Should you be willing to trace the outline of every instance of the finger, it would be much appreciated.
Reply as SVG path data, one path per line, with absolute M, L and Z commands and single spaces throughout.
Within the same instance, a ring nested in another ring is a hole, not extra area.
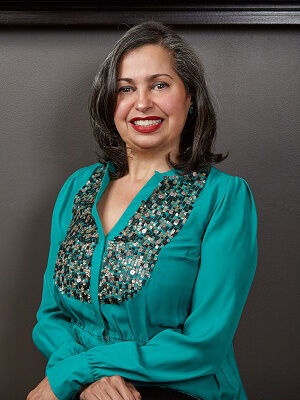
M 103 377 L 101 380 L 100 388 L 104 389 L 105 393 L 108 393 L 112 400 L 135 400 L 134 397 L 129 389 L 127 388 L 125 380 L 120 376 L 116 375 L 115 375 L 111 377 Z
M 135 397 L 136 400 L 141 400 L 142 397 L 140 392 L 138 390 L 132 383 L 133 382 L 126 382 L 126 384 L 129 388 Z
M 107 388 L 107 392 L 109 396 L 109 399 L 116 400 L 127 400 L 127 398 L 123 398 L 123 397 L 119 391 L 119 388 L 113 387 L 115 386 L 111 386 Z
M 107 379 L 103 378 L 102 384 L 105 385 L 104 388 L 111 397 L 112 400 L 135 400 L 134 396 L 133 395 L 127 386 L 127 382 L 120 376 L 116 375 Z
M 33 396 L 32 390 L 27 396 L 26 400 L 30 400 L 34 397 Z
M 133 395 L 135 400 L 141 400 L 142 398 L 141 393 L 140 395 L 140 391 L 139 393 L 138 390 L 132 385 L 133 386 L 129 386 L 129 391 L 130 389 Z
M 83 391 L 80 395 L 80 400 L 111 400 L 111 398 L 109 397 L 105 397 L 105 395 L 102 396 L 101 394 L 101 397 L 99 393 L 97 396 L 97 394 L 86 391 Z
M 125 400 L 122 396 L 119 391 L 120 382 L 118 379 L 117 381 L 108 378 L 107 380 L 102 379 L 101 386 L 98 385 L 94 388 L 102 392 L 103 394 L 108 396 L 107 399 L 111 400 Z M 101 400 L 102 400 L 102 393 L 101 395 Z M 106 400 L 106 398 L 103 397 L 104 400 Z
M 107 392 L 111 389 L 110 385 L 106 384 L 105 385 L 106 381 L 102 381 L 100 386 L 99 381 L 92 383 L 87 389 L 86 389 L 82 392 L 80 396 L 80 400 L 123 400 L 122 397 L 117 397 L 120 396 L 117 390 L 116 391 L 115 397 L 114 397 Z
M 34 400 L 39 398 L 39 393 L 40 391 L 38 387 L 37 387 L 33 389 L 28 395 L 26 400 Z
M 131 390 L 127 385 L 122 385 L 118 386 L 118 388 L 119 391 L 122 396 L 121 400 L 136 400 L 134 395 Z

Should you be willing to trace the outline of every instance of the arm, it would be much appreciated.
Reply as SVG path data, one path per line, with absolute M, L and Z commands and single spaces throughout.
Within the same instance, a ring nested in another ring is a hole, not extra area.
M 145 382 L 182 381 L 216 373 L 220 370 L 232 341 L 254 277 L 257 261 L 257 218 L 254 200 L 247 182 L 238 177 L 230 177 L 224 196 L 216 207 L 203 237 L 199 270 L 192 297 L 191 312 L 186 320 L 181 333 L 174 329 L 164 329 L 143 346 L 134 341 L 126 341 L 104 346 L 97 346 L 59 362 L 48 370 L 48 376 L 51 387 L 60 400 L 67 400 L 82 384 L 100 379 L 104 376 L 121 375 L 123 378 Z
M 65 236 L 72 217 L 72 208 L 74 199 L 76 192 L 77 170 L 65 182 L 58 195 L 54 208 L 52 217 L 50 243 L 50 248 L 46 270 L 44 274 L 42 298 L 40 306 L 37 312 L 37 323 L 34 327 L 32 333 L 32 340 L 36 346 L 50 362 L 50 366 L 58 356 L 62 359 L 64 355 L 67 356 L 74 354 L 65 352 L 66 344 L 73 343 L 74 345 L 81 346 L 76 343 L 69 317 L 63 313 L 55 299 L 55 292 L 57 289 L 54 284 L 53 276 L 54 272 L 54 267 L 60 244 Z M 82 349 L 77 347 L 78 352 Z

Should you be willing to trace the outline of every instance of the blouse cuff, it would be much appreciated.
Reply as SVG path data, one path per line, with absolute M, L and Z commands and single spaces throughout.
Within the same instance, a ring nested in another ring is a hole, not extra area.
M 55 365 L 57 363 L 63 360 L 87 350 L 85 347 L 76 342 L 72 341 L 68 341 L 63 345 L 55 351 L 49 359 L 46 368 L 46 375 L 48 370 L 48 369 Z
M 57 363 L 47 370 L 46 374 L 48 378 L 51 388 L 56 397 L 60 400 L 68 400 L 73 399 L 76 394 L 83 384 L 90 383 L 94 381 L 93 377 L 93 373 L 88 362 L 86 352 L 81 353 L 67 358 Z

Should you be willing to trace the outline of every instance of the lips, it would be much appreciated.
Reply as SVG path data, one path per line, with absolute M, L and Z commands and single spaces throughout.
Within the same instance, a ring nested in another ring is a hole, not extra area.
M 147 123 L 139 123 L 137 124 L 133 122 L 136 121 L 140 120 L 141 122 L 141 118 L 135 118 L 130 122 L 134 130 L 140 133 L 144 134 L 148 134 L 152 133 L 156 131 L 161 127 L 163 123 L 163 119 L 156 117 L 151 117 L 152 120 L 156 120 L 159 122 Z M 147 117 L 142 119 L 143 121 L 148 120 L 151 118 Z
M 148 116 L 146 117 L 136 117 L 131 119 L 130 122 L 134 130 L 140 133 L 144 133 L 145 134 L 154 132 L 160 128 L 162 126 L 164 119 L 158 116 Z M 137 124 L 133 123 L 136 121 L 146 121 L 147 120 L 156 121 L 160 121 L 156 123 L 142 124 L 141 123 Z
M 133 123 L 134 121 L 141 120 L 163 120 L 163 118 L 156 116 L 150 116 L 146 117 L 138 117 L 132 118 L 129 122 Z

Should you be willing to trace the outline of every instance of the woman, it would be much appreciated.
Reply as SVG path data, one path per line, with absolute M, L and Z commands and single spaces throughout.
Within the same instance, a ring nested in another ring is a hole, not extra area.
M 255 274 L 257 259 L 257 218 L 254 200 L 248 183 L 242 178 L 224 173 L 212 165 L 228 157 L 210 152 L 216 133 L 215 115 L 205 82 L 201 64 L 194 52 L 172 29 L 156 22 L 150 21 L 134 26 L 118 41 L 103 63 L 95 79 L 90 99 L 90 109 L 95 141 L 99 147 L 99 162 L 76 171 L 66 181 L 59 194 L 53 211 L 50 253 L 44 278 L 43 295 L 32 337 L 36 346 L 47 358 L 46 376 L 26 399 L 114 399 L 218 399 L 247 400 L 235 359 L 232 341 Z

